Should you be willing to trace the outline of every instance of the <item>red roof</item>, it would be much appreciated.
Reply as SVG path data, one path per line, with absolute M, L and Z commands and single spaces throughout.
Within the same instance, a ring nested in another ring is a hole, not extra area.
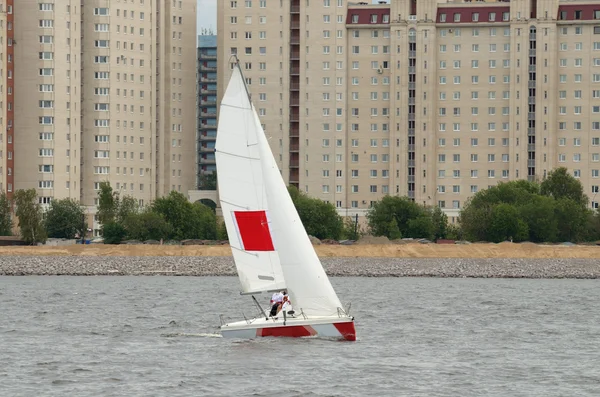
M 557 20 L 566 20 L 570 21 L 579 20 L 595 20 L 594 16 L 595 11 L 600 13 L 600 4 L 587 4 L 583 5 L 579 4 L 580 5 L 560 5 Z M 580 15 L 578 19 L 576 19 L 576 11 L 580 11 Z M 600 15 L 598 21 L 600 24 Z M 565 13 L 566 15 L 562 14 Z
M 497 6 L 493 7 L 485 6 L 474 6 L 472 7 L 448 7 L 438 8 L 436 23 L 443 23 L 455 24 L 460 23 L 472 23 L 509 22 L 507 21 L 503 21 L 503 13 L 510 12 L 510 6 Z M 455 14 L 460 14 L 460 20 L 455 22 Z M 490 14 L 496 13 L 493 21 L 490 20 Z M 441 15 L 445 13 L 445 21 L 441 22 Z M 475 16 L 477 16 L 477 20 L 473 20 Z
M 389 24 L 390 8 L 376 8 L 362 7 L 360 8 L 349 8 L 346 21 L 346 24 Z M 372 22 L 372 17 L 373 15 L 377 16 L 375 22 Z M 385 23 L 383 16 L 387 14 L 387 20 Z

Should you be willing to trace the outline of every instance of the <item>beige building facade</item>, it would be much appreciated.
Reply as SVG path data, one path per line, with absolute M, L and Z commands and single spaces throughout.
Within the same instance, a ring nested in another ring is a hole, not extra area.
M 8 154 L 7 139 L 7 120 L 8 97 L 7 93 L 8 71 L 8 49 L 7 42 L 8 38 L 7 19 L 7 4 L 6 0 L 0 0 L 0 191 L 7 192 L 8 186 L 8 174 L 13 172 L 8 170 L 7 158 Z
M 372 203 L 387 194 L 407 196 L 422 204 L 441 207 L 454 221 L 470 195 L 503 181 L 519 179 L 541 179 L 554 168 L 564 166 L 581 181 L 593 207 L 598 207 L 600 178 L 600 4 L 592 1 L 531 0 L 472 2 L 429 0 L 392 0 L 375 5 L 341 0 L 230 0 L 218 3 L 219 95 L 230 77 L 230 54 L 237 53 L 262 121 L 286 180 L 312 195 L 335 204 L 342 215 L 364 214 Z
M 171 0 L 160 3 L 148 0 L 97 0 L 93 2 L 20 0 L 14 8 L 16 50 L 14 63 L 18 66 L 15 77 L 15 189 L 36 188 L 42 204 L 48 204 L 53 199 L 72 198 L 80 200 L 94 215 L 100 181 L 109 181 L 114 189 L 124 195 L 132 195 L 143 205 L 173 190 L 184 192 L 195 186 L 195 116 L 196 0 Z

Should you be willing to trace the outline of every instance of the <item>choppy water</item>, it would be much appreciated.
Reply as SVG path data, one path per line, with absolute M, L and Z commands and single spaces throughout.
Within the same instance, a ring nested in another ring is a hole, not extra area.
M 253 312 L 247 297 L 237 296 L 237 278 L 137 277 L 0 277 L 0 396 L 436 396 L 600 396 L 600 291 L 598 280 L 534 280 L 337 278 L 331 279 L 343 301 L 352 301 L 359 339 L 356 343 L 305 339 L 265 339 L 250 341 L 227 340 L 217 336 L 218 314 L 229 313 L 231 318 L 241 318 L 241 311 Z

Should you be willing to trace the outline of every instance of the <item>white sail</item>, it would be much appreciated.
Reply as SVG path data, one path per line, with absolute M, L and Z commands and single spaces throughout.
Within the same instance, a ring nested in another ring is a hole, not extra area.
M 284 289 L 285 285 L 278 255 L 269 240 L 271 234 L 269 222 L 268 205 L 265 193 L 257 136 L 263 134 L 262 129 L 255 122 L 256 116 L 252 107 L 241 72 L 238 68 L 234 68 L 232 76 L 221 103 L 215 149 L 219 195 L 224 220 L 243 293 L 251 293 Z
M 311 243 L 290 196 L 263 131 L 258 116 L 255 116 L 256 129 L 259 131 L 258 136 L 264 183 L 269 205 L 269 213 L 275 247 L 278 252 L 285 282 L 293 305 L 298 311 L 302 310 L 307 316 L 329 316 L 336 315 L 341 304 L 333 288 Z

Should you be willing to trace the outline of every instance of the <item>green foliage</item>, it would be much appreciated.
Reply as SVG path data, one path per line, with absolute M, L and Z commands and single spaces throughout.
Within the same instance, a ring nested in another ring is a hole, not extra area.
M 392 240 L 401 239 L 402 235 L 398 226 L 398 224 L 395 217 L 394 218 L 393 216 L 388 225 L 387 231 L 389 239 Z
M 374 204 L 367 214 L 367 219 L 371 233 L 375 236 L 385 236 L 391 239 L 397 235 L 396 227 L 400 236 L 410 238 L 433 238 L 435 230 L 436 230 L 432 221 L 431 211 L 427 208 L 416 203 L 406 197 L 390 196 L 386 196 Z
M 518 209 L 513 205 L 505 203 L 501 203 L 493 207 L 490 218 L 489 227 L 487 231 L 489 240 L 496 243 L 508 240 L 519 241 L 527 240 L 529 233 L 528 225 L 519 217 Z
M 49 237 L 71 239 L 75 238 L 76 234 L 84 235 L 87 228 L 84 209 L 77 201 L 67 198 L 60 200 L 53 200 L 50 205 L 45 217 L 45 227 Z
M 433 227 L 434 240 L 444 239 L 447 237 L 448 229 L 448 218 L 446 214 L 442 211 L 440 207 L 435 207 L 432 211 L 431 216 Z
M 101 229 L 102 237 L 103 235 L 104 244 L 120 244 L 125 238 L 127 234 L 125 227 L 121 224 L 114 221 L 112 221 L 102 225 Z
M 97 214 L 98 220 L 101 224 L 105 224 L 114 221 L 116 217 L 118 209 L 119 200 L 118 193 L 114 192 L 108 181 L 104 181 L 100 183 L 98 194 L 99 201 L 97 209 Z
M 453 224 L 449 224 L 447 227 L 447 231 L 446 238 L 452 240 L 463 240 L 463 233 L 461 228 L 457 225 Z
M 21 238 L 29 244 L 45 243 L 47 237 L 44 225 L 44 218 L 42 209 L 38 201 L 36 191 L 35 189 L 30 189 L 28 190 L 17 190 L 14 194 L 14 202 L 16 206 L 15 214 L 18 218 Z
M 121 200 L 117 195 L 115 210 L 116 216 L 115 220 L 119 222 L 123 222 L 130 216 L 138 213 L 140 208 L 136 199 L 131 196 L 124 196 Z
M 217 175 L 216 171 L 214 172 L 201 174 L 200 178 L 199 179 L 199 190 L 216 190 L 217 188 Z
M 588 202 L 588 198 L 583 192 L 583 186 L 578 180 L 569 174 L 566 168 L 562 167 L 552 170 L 541 184 L 541 194 L 543 195 L 552 197 L 557 200 L 564 199 L 569 199 L 582 206 L 582 207 L 586 207 Z
M 342 235 L 344 228 L 343 220 L 333 205 L 316 198 L 312 198 L 301 192 L 297 188 L 290 186 L 288 190 L 302 222 L 308 234 L 321 239 L 333 239 L 338 240 Z
M 123 222 L 123 225 L 127 233 L 127 238 L 129 239 L 142 241 L 151 240 L 164 240 L 168 239 L 172 232 L 172 226 L 166 221 L 162 215 L 147 209 L 139 213 L 135 212 L 128 215 Z
M 178 192 L 172 191 L 168 196 L 159 198 L 154 201 L 151 206 L 152 211 L 163 216 L 166 221 L 172 226 L 172 232 L 170 237 L 177 240 L 190 239 L 215 239 L 217 234 L 216 225 L 216 215 L 211 209 L 204 205 L 199 203 L 190 203 L 184 195 Z
M 568 174 L 565 169 L 560 168 L 553 171 L 541 184 L 522 180 L 499 184 L 493 187 L 479 192 L 467 201 L 460 215 L 461 228 L 466 238 L 472 241 L 480 240 L 497 242 L 512 238 L 515 241 L 551 242 L 562 241 L 570 241 L 575 242 L 600 236 L 593 228 L 595 218 L 591 210 L 586 208 L 588 200 L 579 181 Z
M 359 239 L 361 235 L 362 231 L 360 225 L 356 221 L 356 217 L 346 217 L 343 222 L 343 227 L 342 238 L 355 241 Z
M 217 239 L 220 240 L 228 240 L 228 235 L 225 223 L 222 219 L 218 220 L 217 221 Z
M 13 226 L 11 210 L 11 204 L 6 192 L 2 191 L 0 194 L 0 236 L 12 236 L 12 226 Z

